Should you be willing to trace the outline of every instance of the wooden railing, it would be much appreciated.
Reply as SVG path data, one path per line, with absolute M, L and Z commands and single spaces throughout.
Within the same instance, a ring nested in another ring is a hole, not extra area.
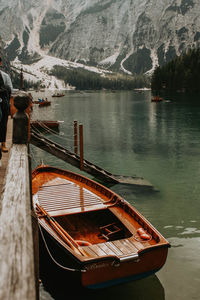
M 9 300 L 13 300 L 24 299 L 29 300 L 39 299 L 38 284 L 38 241 L 37 220 L 34 218 L 31 207 L 32 203 L 31 198 L 31 172 L 29 156 L 29 120 L 28 116 L 25 112 L 29 104 L 29 98 L 26 93 L 22 92 L 14 96 L 14 104 L 17 109 L 17 111 L 13 117 L 13 142 L 10 153 L 3 192 L 0 203 L 0 299 Z

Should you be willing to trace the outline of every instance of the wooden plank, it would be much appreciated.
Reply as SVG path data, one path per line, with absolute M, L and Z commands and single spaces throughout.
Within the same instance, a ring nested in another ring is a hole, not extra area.
M 136 249 L 135 245 L 131 244 L 128 239 L 123 239 L 125 240 L 121 240 L 121 241 L 127 249 L 131 252 L 137 252 L 137 247 Z
M 60 194 L 61 193 L 69 197 L 70 195 L 70 197 L 74 195 L 79 196 L 80 198 L 81 194 L 84 198 L 92 198 L 96 199 L 100 201 L 105 201 L 95 193 L 86 189 L 76 185 L 77 184 L 66 185 L 66 186 L 62 184 L 58 185 L 55 186 L 55 185 L 47 187 L 47 186 L 40 188 L 39 193 L 39 194 L 44 196 L 44 197 L 49 194 L 53 196 L 54 195 L 59 196 Z
M 112 242 L 118 249 L 119 247 L 119 249 L 124 255 L 129 254 L 131 253 L 129 249 L 126 247 L 125 246 L 122 242 L 122 240 L 117 240 Z
M 143 250 L 145 248 L 144 243 L 138 241 L 133 237 L 132 237 L 128 240 L 139 250 Z
M 57 202 L 53 205 L 54 204 L 48 204 L 46 201 L 46 203 L 42 201 L 39 201 L 42 206 L 47 208 L 50 209 L 63 209 L 61 208 L 69 209 L 79 207 L 81 208 L 82 207 L 94 205 L 99 205 L 98 203 L 94 202 L 87 202 L 83 204 L 77 203 L 79 202 L 69 203 Z
M 92 248 L 90 247 L 92 246 L 84 246 L 84 250 L 89 256 L 93 257 L 97 257 L 99 256 L 95 253 L 97 252 L 94 252 Z
M 117 255 L 114 253 L 115 252 L 111 250 L 106 244 L 107 243 L 100 243 L 102 244 L 98 244 L 99 248 L 101 248 L 106 254 L 107 255 Z
M 107 246 L 113 250 L 117 256 L 119 256 L 123 255 L 123 252 L 117 247 L 116 246 L 113 242 L 107 242 Z
M 105 206 L 99 205 L 92 205 L 94 206 L 90 205 L 92 206 L 81 207 L 69 209 L 53 210 L 47 210 L 46 208 L 47 212 L 50 212 L 50 215 L 54 217 L 56 216 L 60 216 L 69 214 L 73 214 L 81 212 L 87 212 L 95 210 L 100 210 L 105 209 Z
M 93 203 L 102 204 L 102 202 L 97 200 L 93 198 L 89 199 L 88 198 L 84 199 L 80 199 L 80 197 L 70 197 L 70 194 L 68 199 L 65 195 L 58 197 L 55 194 L 55 197 L 51 198 L 51 196 L 43 197 L 41 199 L 41 194 L 39 197 L 39 201 L 43 202 L 44 203 L 50 203 L 52 205 L 56 203 L 62 202 L 60 203 L 66 203 L 70 204 L 77 203 Z
M 83 195 L 82 200 L 80 194 L 81 193 L 74 193 L 74 195 L 72 190 L 71 192 L 66 195 L 65 193 L 61 192 L 62 194 L 50 193 L 44 194 L 39 193 L 40 196 L 42 200 L 51 201 L 55 201 L 55 196 L 57 201 L 58 200 L 61 199 L 59 200 L 65 201 L 65 200 L 70 202 L 77 201 L 95 201 L 99 203 L 100 203 L 104 202 L 99 199 L 94 197 L 89 197 L 85 195 Z
M 11 147 L 4 191 L 1 199 L 0 222 L 0 242 L 1 240 L 0 249 L 0 299 L 10 299 L 14 300 L 29 299 L 36 299 L 34 264 L 33 244 L 31 219 L 30 198 L 29 171 L 27 146 L 15 144 L 12 148 Z
M 78 203 L 71 205 L 69 205 L 65 203 L 63 204 L 62 202 L 60 205 L 56 203 L 55 205 L 44 205 L 41 203 L 43 207 L 50 211 L 53 210 L 68 209 L 78 208 L 80 209 L 84 208 L 83 209 L 88 206 L 97 206 L 95 205 L 99 206 L 99 204 L 93 203 L 86 203 L 85 205 L 81 205 Z M 102 203 L 100 206 L 103 207 Z
M 62 205 L 70 207 L 71 206 L 78 206 L 76 205 L 80 206 L 89 205 L 87 204 L 92 205 L 96 204 L 99 205 L 104 205 L 100 202 L 98 202 L 94 200 L 95 201 L 90 201 L 77 199 L 72 201 L 65 199 L 54 199 L 55 203 L 52 202 L 45 199 L 46 200 L 42 199 L 43 200 L 39 199 L 40 200 L 38 201 L 44 205 L 51 206 Z
M 99 245 L 100 244 L 94 244 L 96 245 L 91 245 L 90 248 L 91 249 L 97 254 L 95 255 L 101 256 L 99 257 L 104 256 L 106 255 L 105 251 L 103 251 Z

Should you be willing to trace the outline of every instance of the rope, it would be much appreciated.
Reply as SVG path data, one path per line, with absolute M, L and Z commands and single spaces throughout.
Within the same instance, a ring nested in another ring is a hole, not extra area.
M 39 129 L 33 125 L 30 126 L 32 127 L 31 131 L 35 132 L 41 135 L 41 133 Z
M 75 140 L 71 138 L 64 137 L 64 133 L 63 132 L 61 133 L 55 131 L 51 129 L 46 125 L 43 123 L 37 121 L 37 123 L 42 129 L 43 127 L 44 132 L 45 130 L 46 132 L 56 136 L 57 137 L 61 138 L 60 139 L 72 142 Z M 36 128 L 36 126 L 32 124 L 31 127 L 34 129 L 32 130 L 37 130 L 37 132 L 41 134 L 40 130 Z
M 42 231 L 41 226 L 39 223 L 38 221 L 38 224 L 39 228 L 44 244 L 49 255 L 53 262 L 61 268 L 65 270 L 71 271 L 74 272 L 86 272 L 86 270 L 82 270 L 70 268 L 62 265 L 56 261 L 54 257 L 52 255 L 49 249 L 46 241 Z
M 48 126 L 41 122 L 37 121 L 36 121 L 38 125 L 48 132 L 49 132 L 58 136 L 60 136 L 59 132 L 57 132 L 54 130 L 48 127 Z
M 66 146 L 69 147 L 73 152 L 74 150 L 74 135 L 73 133 L 73 138 L 70 138 L 63 135 L 65 135 L 64 132 L 58 132 L 54 130 L 53 130 L 43 123 L 37 120 L 33 120 L 44 130 L 44 133 L 47 133 L 55 136 L 61 140 L 62 141 L 67 141 L 69 144 L 62 143 L 63 148 L 64 147 Z M 42 137 L 42 134 L 40 130 L 33 124 L 31 125 L 33 133 L 35 129 L 39 135 L 40 134 Z M 87 147 L 96 147 L 98 146 L 93 143 L 88 143 L 87 141 Z M 68 127 L 73 127 L 69 125 L 68 125 Z M 72 145 L 68 145 L 71 143 L 72 143 Z
M 45 137 L 37 128 L 33 128 L 35 129 L 32 129 L 32 133 L 34 133 L 38 134 L 40 138 L 45 138 Z M 68 146 L 68 151 L 70 149 L 72 153 L 73 151 L 73 146 L 67 145 L 64 144 L 66 143 L 61 143 L 60 146 L 61 146 L 66 149 L 67 149 Z M 58 145 L 58 142 L 53 140 L 53 139 L 49 141 L 52 143 L 57 143 Z M 50 146 L 49 147 L 50 149 Z

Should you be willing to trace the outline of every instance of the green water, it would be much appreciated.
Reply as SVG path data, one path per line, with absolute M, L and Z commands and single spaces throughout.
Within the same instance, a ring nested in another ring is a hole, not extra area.
M 116 185 L 111 188 L 121 195 L 133 205 L 166 237 L 171 244 L 166 264 L 155 276 L 136 282 L 100 291 L 87 295 L 93 299 L 105 298 L 114 299 L 151 299 L 182 300 L 199 299 L 200 289 L 200 177 L 200 99 L 196 97 L 187 97 L 182 95 L 165 97 L 165 101 L 158 103 L 151 103 L 151 91 L 138 92 L 134 91 L 124 92 L 108 92 L 68 92 L 64 98 L 51 98 L 51 93 L 33 94 L 34 98 L 41 96 L 47 96 L 52 102 L 52 106 L 41 108 L 34 106 L 33 118 L 57 120 L 65 121 L 60 126 L 60 136 L 53 134 L 47 136 L 72 150 L 73 148 L 73 125 L 74 119 L 83 124 L 84 132 L 84 153 L 86 159 L 115 174 L 142 176 L 154 185 L 160 192 L 153 194 L 136 193 L 133 187 L 120 185 Z M 32 146 L 31 150 L 33 167 L 43 159 L 45 163 L 79 172 L 78 170 L 49 154 Z M 56 293 L 51 295 L 41 286 L 41 299 L 47 300 L 52 299 L 68 299 L 69 295 Z

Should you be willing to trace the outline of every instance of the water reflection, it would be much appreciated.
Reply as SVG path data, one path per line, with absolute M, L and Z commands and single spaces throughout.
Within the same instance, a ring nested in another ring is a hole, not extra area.
M 169 238 L 169 241 L 172 247 L 169 252 L 168 257 L 167 263 L 163 269 L 159 271 L 159 278 L 161 282 L 165 282 L 165 295 L 166 299 L 179 299 L 177 300 L 199 299 L 200 285 L 199 268 L 200 254 L 198 250 L 200 247 L 200 237 L 195 237 L 197 238 L 187 236 L 183 239 L 180 235 L 179 239 L 178 237 Z M 170 229 L 172 233 L 172 228 L 170 228 Z
M 69 295 L 75 297 L 81 297 L 87 299 L 93 299 L 97 300 L 104 299 L 114 299 L 119 300 L 124 299 L 147 300 L 151 299 L 158 300 L 165 300 L 165 295 L 163 287 L 156 275 L 147 278 L 142 280 L 127 284 L 105 289 L 101 290 L 92 291 L 86 290 L 79 290 L 75 287 L 72 289 L 67 285 L 57 288 L 56 284 L 49 286 L 46 285 L 45 288 L 42 284 L 40 287 L 40 294 L 41 300 L 53 300 L 51 299 L 60 300 L 65 300 L 69 299 Z

